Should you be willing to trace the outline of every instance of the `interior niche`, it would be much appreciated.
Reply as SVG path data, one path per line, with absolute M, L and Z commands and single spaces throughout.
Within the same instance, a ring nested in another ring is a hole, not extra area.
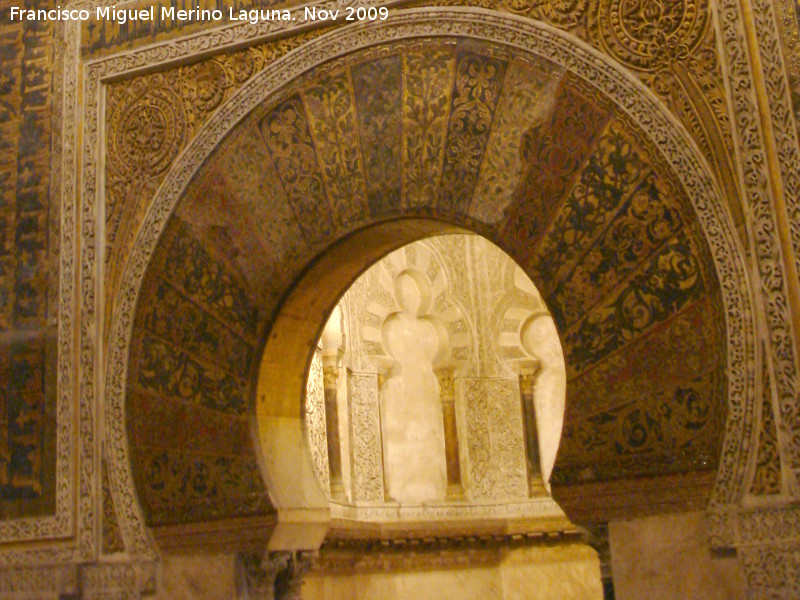
M 447 491 L 447 482 L 444 421 L 439 387 L 434 369 L 443 363 L 449 353 L 447 332 L 439 317 L 429 314 L 431 307 L 431 291 L 426 276 L 412 268 L 403 271 L 395 277 L 395 299 L 401 309 L 388 315 L 382 324 L 382 342 L 391 360 L 379 388 L 382 443 L 385 485 L 388 498 L 400 502 L 420 502 L 445 499 Z
M 362 274 L 342 297 L 322 333 L 309 372 L 305 410 L 305 428 L 320 486 L 331 502 L 332 516 L 360 520 L 537 516 L 562 519 L 563 514 L 549 496 L 547 480 L 554 464 L 563 419 L 566 376 L 561 348 L 553 321 L 534 285 L 504 252 L 480 236 L 459 234 L 427 238 L 394 251 Z

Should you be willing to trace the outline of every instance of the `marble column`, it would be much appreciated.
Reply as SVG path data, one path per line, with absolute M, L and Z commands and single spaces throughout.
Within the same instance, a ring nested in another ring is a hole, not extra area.
M 519 362 L 516 366 L 518 373 L 526 452 L 526 461 L 528 480 L 529 496 L 543 495 L 546 491 L 541 472 L 539 445 L 534 397 L 535 384 L 536 378 L 540 370 L 540 363 L 535 360 L 527 360 Z
M 464 491 L 461 478 L 461 473 L 455 402 L 454 368 L 448 367 L 435 370 L 439 385 L 440 399 L 442 406 L 446 461 L 447 485 L 447 498 L 464 498 Z
M 338 384 L 342 352 L 340 348 L 324 349 L 322 353 L 324 394 L 327 440 L 328 461 L 330 480 L 330 490 L 332 499 L 341 501 L 345 499 L 343 480 L 341 443 L 339 425 L 338 400 Z

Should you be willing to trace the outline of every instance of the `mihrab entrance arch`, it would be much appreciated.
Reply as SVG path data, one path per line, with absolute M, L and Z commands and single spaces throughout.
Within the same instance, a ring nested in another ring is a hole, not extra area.
M 316 486 L 301 433 L 303 387 L 312 349 L 335 302 L 360 272 L 393 248 L 435 233 L 463 230 L 479 233 L 505 250 L 535 282 L 558 325 L 567 365 L 567 414 L 552 482 L 554 494 L 574 521 L 594 522 L 682 507 L 731 502 L 741 493 L 744 463 L 737 458 L 752 413 L 752 319 L 741 253 L 719 192 L 689 138 L 647 90 L 581 43 L 546 26 L 477 11 L 451 10 L 398 12 L 389 25 L 341 30 L 313 41 L 265 70 L 222 107 L 172 168 L 139 233 L 112 322 L 108 390 L 110 428 L 124 411 L 127 435 L 110 436 L 111 484 L 116 499 L 138 490 L 119 520 L 130 548 L 147 548 L 149 527 L 162 539 L 177 527 L 202 527 L 224 519 L 245 523 L 253 538 L 299 549 L 325 532 L 325 503 Z M 732 359 L 748 368 L 729 371 Z

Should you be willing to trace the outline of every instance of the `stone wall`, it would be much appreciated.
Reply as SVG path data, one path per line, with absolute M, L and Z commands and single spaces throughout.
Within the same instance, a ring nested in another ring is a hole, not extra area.
M 304 580 L 303 600 L 364 600 L 378 598 L 389 600 L 412 598 L 419 600 L 440 600 L 446 598 L 457 598 L 462 600 L 528 600 L 543 598 L 559 598 L 565 600 L 598 600 L 603 598 L 599 574 L 599 565 L 596 554 L 586 546 L 573 544 L 560 546 L 513 549 L 495 564 L 446 569 L 436 568 L 414 571 L 331 576 L 312 573 Z
M 610 523 L 608 528 L 616 597 L 622 600 L 644 598 L 654 599 L 699 598 L 710 600 L 732 600 L 746 597 L 744 574 L 735 557 L 722 557 L 713 555 L 709 547 L 702 513 L 692 513 L 651 517 Z

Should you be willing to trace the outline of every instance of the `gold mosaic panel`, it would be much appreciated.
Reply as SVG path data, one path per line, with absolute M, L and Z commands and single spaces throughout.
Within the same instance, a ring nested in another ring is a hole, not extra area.
M 58 205 L 51 201 L 51 171 L 53 124 L 53 65 L 54 27 L 52 23 L 11 22 L 4 19 L 0 24 L 0 519 L 52 515 L 55 510 L 55 411 L 56 395 L 58 259 L 59 217 Z

